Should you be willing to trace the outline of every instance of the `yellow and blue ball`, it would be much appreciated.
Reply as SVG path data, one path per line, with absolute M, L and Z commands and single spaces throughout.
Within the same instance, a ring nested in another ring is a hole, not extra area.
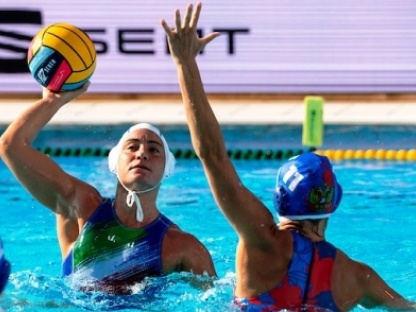
M 92 41 L 86 33 L 79 28 L 69 23 L 57 23 L 46 26 L 37 33 L 33 39 L 28 50 L 28 63 L 30 72 L 37 82 L 48 89 L 55 92 L 74 90 L 80 88 L 90 79 L 94 72 L 96 67 L 96 50 Z

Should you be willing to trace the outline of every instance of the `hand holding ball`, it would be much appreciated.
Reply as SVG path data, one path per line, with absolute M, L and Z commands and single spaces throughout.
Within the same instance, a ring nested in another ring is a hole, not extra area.
M 57 23 L 45 27 L 36 34 L 31 43 L 28 52 L 28 63 L 31 74 L 42 86 L 54 92 L 75 90 L 83 86 L 91 77 L 94 72 L 96 65 L 96 51 L 93 43 L 87 34 L 75 26 L 67 23 Z

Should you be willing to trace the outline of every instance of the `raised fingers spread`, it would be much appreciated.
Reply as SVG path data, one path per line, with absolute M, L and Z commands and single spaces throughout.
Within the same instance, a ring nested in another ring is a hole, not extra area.
M 172 33 L 171 29 L 169 27 L 164 19 L 162 19 L 161 22 L 161 24 L 165 32 L 168 37 L 171 37 Z
M 181 31 L 181 18 L 180 11 L 177 9 L 175 12 L 175 19 L 176 31 L 179 35 Z
M 191 15 L 192 17 L 193 6 L 192 4 L 188 4 L 182 26 L 184 30 L 185 29 L 188 29 L 190 25 Z
M 196 29 L 198 22 L 200 14 L 201 9 L 202 7 L 202 3 L 200 2 L 199 1 L 196 5 L 196 7 L 194 13 L 190 22 L 190 27 L 194 29 Z

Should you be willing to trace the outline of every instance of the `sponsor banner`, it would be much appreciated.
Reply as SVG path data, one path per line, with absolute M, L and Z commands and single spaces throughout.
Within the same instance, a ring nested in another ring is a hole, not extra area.
M 405 92 L 416 92 L 416 1 L 412 0 L 322 0 L 318 1 L 304 0 L 225 1 L 211 0 L 204 2 L 199 24 L 199 32 L 202 36 L 216 30 L 223 34 L 208 45 L 207 49 L 198 57 L 206 90 L 213 93 L 270 93 Z M 40 88 L 28 71 L 26 60 L 28 47 L 32 38 L 43 26 L 58 22 L 70 22 L 86 31 L 93 40 L 98 53 L 97 69 L 93 77 L 90 93 L 175 93 L 179 91 L 175 68 L 170 56 L 160 20 L 164 18 L 173 26 L 174 9 L 178 8 L 183 12 L 189 1 L 178 0 L 162 1 L 135 1 L 127 0 L 109 1 L 95 0 L 83 1 L 13 0 L 0 3 L 0 93 L 26 93 L 38 92 Z

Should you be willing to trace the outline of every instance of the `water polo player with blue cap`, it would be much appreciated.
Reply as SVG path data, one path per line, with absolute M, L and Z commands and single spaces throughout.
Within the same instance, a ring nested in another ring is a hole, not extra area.
M 347 255 L 325 240 L 325 232 L 328 220 L 341 202 L 342 191 L 328 158 L 312 153 L 304 153 L 285 162 L 279 170 L 274 198 L 279 220 L 279 225 L 270 210 L 242 181 L 229 156 L 221 129 L 204 89 L 196 58 L 220 34 L 216 32 L 205 34 L 202 38 L 197 32 L 202 4 L 198 2 L 195 6 L 190 3 L 182 16 L 180 10 L 175 10 L 173 28 L 162 19 L 161 24 L 166 34 L 172 58 L 176 67 L 186 117 L 195 153 L 200 160 L 217 205 L 237 234 L 238 240 L 235 257 L 236 274 L 233 301 L 242 311 L 347 311 L 360 304 L 367 308 L 382 306 L 386 308 L 409 308 L 413 305 L 388 286 L 379 275 L 367 265 L 350 259 Z
M 167 275 L 173 272 L 191 272 L 197 275 L 216 276 L 211 256 L 207 249 L 195 236 L 185 232 L 159 211 L 156 203 L 162 180 L 173 173 L 175 160 L 162 133 L 154 126 L 147 123 L 140 123 L 129 128 L 123 135 L 118 143 L 111 151 L 108 159 L 110 170 L 118 177 L 114 196 L 104 196 L 91 184 L 81 180 L 64 171 L 54 159 L 42 153 L 31 145 L 41 130 L 62 107 L 87 90 L 89 82 L 80 89 L 57 93 L 44 89 L 42 99 L 29 106 L 9 125 L 0 138 L 0 155 L 13 174 L 31 195 L 56 215 L 57 234 L 63 260 L 62 269 L 68 283 L 77 289 L 108 292 L 120 294 L 131 293 L 133 285 L 142 281 L 145 277 Z M 100 169 L 92 165 L 91 170 L 95 171 Z
M 11 266 L 8 260 L 6 260 L 3 245 L 1 238 L 0 239 L 0 295 L 2 294 L 7 284 L 11 271 Z
M 334 311 L 338 310 L 337 304 L 334 300 L 331 289 L 333 268 L 337 249 L 325 240 L 325 232 L 327 219 L 337 209 L 342 197 L 342 188 L 338 183 L 329 161 L 326 157 L 311 153 L 304 153 L 290 159 L 279 168 L 277 175 L 274 196 L 274 203 L 280 223 L 280 230 L 287 229 L 291 236 L 293 253 L 285 274 L 276 285 L 265 293 L 257 296 L 246 298 L 235 297 L 235 302 L 240 306 L 255 309 L 262 306 L 266 302 L 272 304 L 273 309 L 286 309 L 289 305 L 293 308 L 310 305 Z
M 234 300 L 236 304 L 242 307 L 255 310 L 259 309 L 266 303 L 274 309 L 283 309 L 301 307 L 317 307 L 333 311 L 345 310 L 340 297 L 347 297 L 352 289 L 344 289 L 345 293 L 338 295 L 335 290 L 345 287 L 340 285 L 344 285 L 354 279 L 356 283 L 361 284 L 360 279 L 355 271 L 361 265 L 348 258 L 345 254 L 325 239 L 325 235 L 328 219 L 337 209 L 341 201 L 343 192 L 334 172 L 331 164 L 326 156 L 321 156 L 314 153 L 305 153 L 291 158 L 280 167 L 277 174 L 275 191 L 273 195 L 273 200 L 279 221 L 279 230 L 289 232 L 291 237 L 292 253 L 291 260 L 287 265 L 285 273 L 275 287 L 262 294 L 246 298 L 235 296 Z M 372 291 L 374 297 L 380 289 L 387 289 L 400 298 L 373 270 L 366 266 L 366 272 L 375 279 Z

